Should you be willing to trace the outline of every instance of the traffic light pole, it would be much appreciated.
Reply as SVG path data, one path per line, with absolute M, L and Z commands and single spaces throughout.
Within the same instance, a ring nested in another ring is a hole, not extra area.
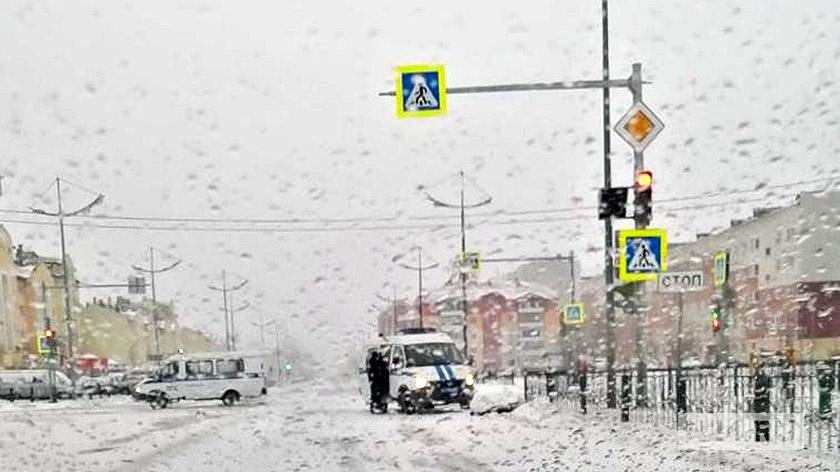
M 48 339 L 49 343 L 49 357 L 47 361 L 48 377 L 48 385 L 51 404 L 57 401 L 56 397 L 55 372 L 55 363 L 56 355 L 54 339 Z M 43 316 L 44 333 L 51 332 L 51 321 L 49 316 L 46 290 L 47 290 L 45 283 L 41 281 L 40 292 L 40 298 L 42 306 Z M 38 341 L 40 344 L 40 339 Z
M 636 385 L 637 405 L 647 406 L 647 394 L 646 390 L 647 368 L 645 348 L 645 333 L 647 321 L 646 287 L 644 283 L 636 284 L 635 302 L 634 306 L 636 319 L 635 347 L 637 367 Z M 629 87 L 632 94 L 632 100 L 634 105 L 642 103 L 642 75 L 640 63 L 633 63 L 632 68 L 632 73 Z M 634 212 L 635 228 L 640 229 L 645 229 L 649 223 L 649 214 L 645 212 L 638 212 L 638 206 L 634 204 Z M 634 178 L 644 170 L 644 152 L 634 149 Z M 633 202 L 638 201 L 638 188 L 634 184 L 635 197 Z
M 615 312 L 613 287 L 614 281 L 613 236 L 612 215 L 604 219 L 605 235 L 605 267 L 604 271 L 605 285 L 605 307 L 607 363 L 607 407 L 612 409 L 616 408 L 615 354 Z M 611 140 L 610 95 L 609 42 L 608 0 L 602 0 L 602 67 L 603 147 L 604 189 L 612 189 L 611 174 Z
M 446 94 L 511 92 L 520 91 L 575 90 L 590 89 L 601 89 L 603 93 L 604 176 L 604 187 L 608 189 L 612 188 L 610 154 L 610 88 L 630 88 L 636 98 L 641 101 L 641 85 L 648 82 L 641 81 L 641 66 L 634 63 L 634 72 L 638 68 L 637 82 L 631 87 L 632 78 L 620 80 L 611 80 L 609 70 L 608 29 L 608 0 L 602 0 L 602 80 L 579 80 L 543 83 L 528 83 L 463 87 L 446 87 Z M 616 408 L 616 388 L 614 364 L 615 358 L 615 318 L 613 288 L 614 281 L 613 242 L 613 228 L 611 217 L 606 217 L 605 222 L 605 268 L 604 272 L 605 282 L 605 307 L 607 358 L 607 408 Z M 379 92 L 379 96 L 396 96 L 396 91 Z M 641 152 L 638 159 L 642 159 Z

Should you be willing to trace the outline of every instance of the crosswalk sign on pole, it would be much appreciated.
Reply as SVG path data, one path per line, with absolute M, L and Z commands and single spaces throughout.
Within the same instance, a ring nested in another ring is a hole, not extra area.
M 472 272 L 480 272 L 482 265 L 482 260 L 480 252 L 467 252 L 460 254 L 459 261 L 461 272 L 467 273 Z
M 713 283 L 715 288 L 721 287 L 727 283 L 729 275 L 729 255 L 728 251 L 723 250 L 715 253 L 713 259 Z
M 661 273 L 666 271 L 667 257 L 667 237 L 665 229 L 628 229 L 619 231 L 619 278 L 623 281 L 631 282 L 657 279 Z
M 564 324 L 571 325 L 578 325 L 584 323 L 584 308 L 583 303 L 571 303 L 564 306 Z
M 409 117 L 436 116 L 446 114 L 446 94 L 444 65 L 408 65 L 397 67 L 396 90 L 397 115 L 402 118 Z
M 38 335 L 36 338 L 36 345 L 37 351 L 41 356 L 46 355 L 50 353 L 51 349 L 48 338 L 42 335 Z

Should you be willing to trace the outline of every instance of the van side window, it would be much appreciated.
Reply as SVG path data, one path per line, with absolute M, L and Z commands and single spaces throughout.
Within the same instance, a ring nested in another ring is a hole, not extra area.
M 179 370 L 179 363 L 176 361 L 167 364 L 161 373 L 161 377 L 165 379 L 171 379 L 177 377 Z
M 240 359 L 224 359 L 222 360 L 217 360 L 216 364 L 217 370 L 218 375 L 222 377 L 236 377 L 239 373 L 244 372 L 244 361 Z
M 380 348 L 380 352 L 382 359 L 389 363 L 390 363 L 391 349 L 391 345 L 387 345 Z
M 203 360 L 201 361 L 186 361 L 185 367 L 187 378 L 204 378 L 213 374 L 213 368 L 212 361 L 208 360 Z
M 394 369 L 400 369 L 406 366 L 406 361 L 404 351 L 402 346 L 394 346 L 392 352 L 392 356 L 391 363 L 390 367 Z

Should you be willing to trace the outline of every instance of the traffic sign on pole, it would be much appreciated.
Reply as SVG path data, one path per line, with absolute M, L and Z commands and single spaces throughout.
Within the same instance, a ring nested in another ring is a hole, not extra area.
M 707 286 L 705 273 L 701 270 L 691 270 L 689 271 L 671 272 L 661 275 L 658 280 L 657 289 L 661 292 L 684 292 L 704 290 Z
M 409 117 L 438 116 L 446 113 L 446 93 L 444 65 L 407 65 L 397 67 L 396 90 L 397 115 L 402 118 Z
M 564 305 L 564 324 L 571 325 L 578 325 L 584 323 L 584 307 L 583 303 L 572 303 Z
M 36 345 L 37 351 L 40 355 L 45 356 L 50 354 L 51 349 L 50 342 L 47 336 L 42 335 L 38 335 L 36 338 Z
M 643 152 L 646 147 L 650 144 L 665 127 L 663 122 L 642 102 L 638 102 L 633 105 L 618 122 L 614 129 L 636 152 Z
M 729 277 L 729 255 L 728 251 L 723 250 L 715 253 L 713 259 L 713 277 L 714 287 L 718 288 L 726 284 Z
M 470 252 L 460 253 L 459 261 L 461 272 L 480 272 L 482 265 L 481 253 L 474 251 Z
M 630 282 L 657 279 L 661 273 L 666 272 L 667 248 L 667 237 L 665 229 L 627 229 L 619 231 L 619 279 Z

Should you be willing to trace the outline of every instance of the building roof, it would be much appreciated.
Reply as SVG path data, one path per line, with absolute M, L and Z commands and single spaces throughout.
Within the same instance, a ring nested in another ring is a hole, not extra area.
M 557 299 L 557 293 L 549 288 L 538 284 L 528 283 L 515 279 L 511 280 L 501 279 L 494 279 L 483 282 L 477 282 L 471 281 L 467 283 L 467 298 L 473 301 L 484 296 L 495 293 L 503 296 L 508 299 L 513 300 L 533 295 L 551 300 Z M 438 289 L 431 291 L 428 298 L 436 303 L 455 298 L 460 300 L 461 296 L 460 285 L 447 285 Z

